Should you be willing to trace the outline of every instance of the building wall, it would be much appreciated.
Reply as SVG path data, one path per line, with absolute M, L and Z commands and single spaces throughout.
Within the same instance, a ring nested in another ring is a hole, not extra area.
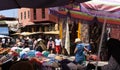
M 31 9 L 32 19 L 33 22 L 36 22 L 49 20 L 49 11 L 47 7 L 45 10 L 45 18 L 42 18 L 43 13 L 42 15 L 42 9 L 36 9 L 36 19 L 34 19 L 34 9 Z
M 54 16 L 49 14 L 49 9 L 47 8 L 45 8 L 45 14 L 44 12 L 45 16 L 43 19 L 42 15 L 43 17 L 42 10 L 43 9 L 39 9 L 33 10 L 35 9 L 26 8 L 22 8 L 18 10 L 18 14 L 19 22 L 23 24 L 21 25 L 24 26 L 32 24 L 36 22 L 47 21 L 59 22 L 57 21 L 57 17 Z M 34 13 L 36 11 L 36 19 L 33 17 L 35 17 L 35 13 Z M 26 13 L 26 19 L 25 16 L 25 11 Z M 21 12 L 22 14 L 22 20 L 21 17 Z M 29 15 L 28 13 L 29 11 Z
M 30 14 L 28 18 L 28 10 L 29 12 L 32 11 L 28 8 L 22 8 L 18 10 L 18 14 L 19 22 L 22 23 L 22 26 L 28 25 L 28 24 L 31 20 L 32 15 Z M 26 19 L 25 16 L 25 11 L 26 13 Z
M 50 21 L 58 23 L 58 17 L 54 15 L 50 14 L 49 15 L 49 19 Z

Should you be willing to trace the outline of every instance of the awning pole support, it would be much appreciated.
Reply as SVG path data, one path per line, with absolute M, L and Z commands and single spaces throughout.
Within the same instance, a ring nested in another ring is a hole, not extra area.
M 105 28 L 107 23 L 106 22 L 107 20 L 105 16 L 104 21 L 104 23 L 103 24 L 101 37 L 99 45 L 98 54 L 98 58 L 100 58 L 100 54 L 103 41 L 104 34 L 105 32 Z M 98 61 L 97 59 L 95 70 L 97 70 L 98 65 Z

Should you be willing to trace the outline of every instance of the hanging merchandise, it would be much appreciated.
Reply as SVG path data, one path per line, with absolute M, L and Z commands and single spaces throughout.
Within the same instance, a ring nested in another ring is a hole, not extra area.
M 59 32 L 60 39 L 62 39 L 62 23 L 60 23 L 59 29 L 60 27 Z
M 78 34 L 78 38 L 82 39 L 81 38 L 81 22 L 79 20 L 78 27 L 78 32 L 77 30 Z
M 69 25 L 68 24 L 69 18 L 68 16 L 66 23 L 66 31 L 65 44 L 65 49 L 67 50 L 68 54 L 69 56 L 70 54 L 70 42 L 69 29 Z

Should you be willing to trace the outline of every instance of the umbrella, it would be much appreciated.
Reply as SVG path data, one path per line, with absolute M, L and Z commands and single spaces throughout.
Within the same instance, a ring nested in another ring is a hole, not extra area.
M 4 37 L 8 38 L 9 36 L 4 35 L 0 35 L 0 38 L 4 38 Z
M 103 1 L 105 0 L 98 0 L 100 1 L 96 0 L 98 1 L 94 0 L 92 1 L 91 1 L 83 3 L 80 4 L 81 8 L 81 11 L 90 15 L 99 17 L 103 17 L 104 19 L 104 21 L 102 31 L 100 42 L 99 44 L 98 57 L 100 57 L 100 55 L 102 44 L 103 39 L 104 35 L 105 29 L 107 18 L 109 18 L 116 19 L 117 17 L 117 19 L 120 18 L 120 14 L 119 16 L 120 10 L 120 1 L 116 0 L 112 1 L 114 0 L 109 0 Z M 97 62 L 96 69 L 94 70 L 97 70 L 98 62 L 97 60 L 96 64 Z
M 88 0 L 1 0 L 0 5 L 0 10 L 10 9 L 17 8 L 25 7 L 28 8 L 44 8 L 57 6 L 61 6 L 66 5 L 72 2 L 84 2 Z

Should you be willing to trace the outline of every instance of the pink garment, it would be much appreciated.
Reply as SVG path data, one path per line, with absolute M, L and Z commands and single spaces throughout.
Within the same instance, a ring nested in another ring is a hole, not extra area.
M 55 44 L 54 41 L 48 41 L 47 45 L 47 49 L 51 47 L 54 48 L 55 48 Z M 51 45 L 51 46 L 50 47 L 50 45 Z
M 41 52 L 37 52 L 36 51 L 35 56 L 38 57 L 42 56 L 42 53 Z

